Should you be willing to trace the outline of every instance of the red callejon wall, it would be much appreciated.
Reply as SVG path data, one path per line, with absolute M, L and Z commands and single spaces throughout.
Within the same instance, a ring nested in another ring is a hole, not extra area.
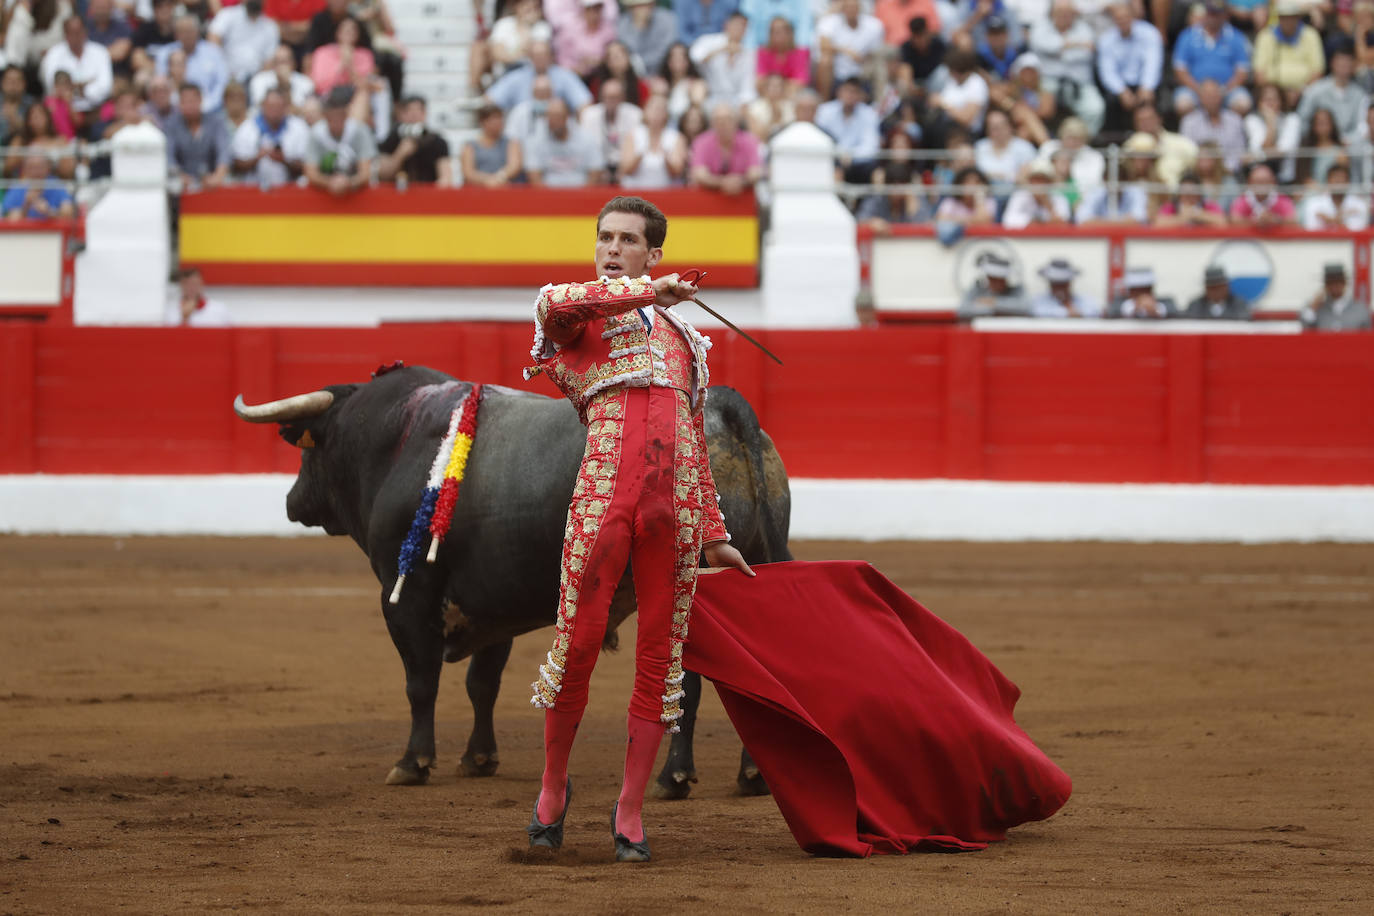
M 1374 484 L 1374 335 L 1216 336 L 979 333 L 963 327 L 897 327 L 848 331 L 759 331 L 757 335 L 787 363 L 779 368 L 731 332 L 713 333 L 712 381 L 738 387 L 754 405 L 793 477 L 953 478 L 1103 482 L 1199 482 L 1291 484 Z M 0 473 L 233 473 L 296 470 L 297 454 L 268 428 L 238 422 L 230 407 L 237 392 L 254 403 L 335 383 L 364 382 L 375 367 L 399 358 L 468 379 L 552 393 L 547 380 L 522 381 L 532 330 L 527 323 L 462 323 L 355 329 L 120 329 L 0 324 Z

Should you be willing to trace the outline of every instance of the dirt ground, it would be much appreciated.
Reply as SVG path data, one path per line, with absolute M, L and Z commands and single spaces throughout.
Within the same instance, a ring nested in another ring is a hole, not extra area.
M 795 846 L 772 800 L 733 795 L 738 742 L 710 689 L 698 735 L 701 781 L 687 802 L 650 801 L 645 813 L 656 861 L 647 868 L 612 864 L 607 820 L 618 786 L 631 652 L 603 657 L 572 768 L 578 783 L 564 853 L 553 862 L 523 863 L 524 829 L 539 781 L 541 719 L 527 704 L 527 686 L 550 637 L 547 629 L 517 641 L 497 714 L 503 767 L 494 779 L 464 779 L 455 772 L 470 718 L 460 670 L 446 670 L 440 701 L 440 767 L 425 788 L 383 785 L 409 729 L 400 663 L 386 634 L 363 556 L 345 540 L 0 538 L 0 913 L 269 911 L 351 913 L 497 908 L 520 912 L 1107 912 L 1368 913 L 1374 885 L 1370 800 L 1374 798 L 1374 551 L 1359 545 L 1193 546 L 797 543 L 799 559 L 866 558 L 967 635 L 1024 690 L 1018 721 L 1075 780 L 1075 795 L 1061 813 L 979 853 L 846 860 L 810 859 Z

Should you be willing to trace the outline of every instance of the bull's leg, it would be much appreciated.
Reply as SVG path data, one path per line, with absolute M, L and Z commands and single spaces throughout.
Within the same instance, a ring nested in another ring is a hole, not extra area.
M 411 732 L 405 753 L 386 777 L 387 785 L 421 785 L 427 781 L 436 756 L 434 717 L 440 674 L 443 662 L 444 642 L 441 620 L 433 610 L 437 605 L 437 600 L 418 586 L 403 595 L 398 606 L 388 603 L 389 588 L 383 592 L 382 607 L 389 632 L 402 660 L 406 675 L 406 692 L 411 710 Z
M 742 795 L 749 796 L 763 796 L 771 794 L 771 791 L 760 773 L 747 748 L 743 748 L 741 752 L 740 770 L 737 779 L 737 784 Z
M 460 773 L 465 776 L 495 776 L 499 763 L 494 728 L 494 708 L 499 692 L 501 678 L 512 648 L 513 640 L 507 640 L 475 651 L 469 663 L 466 679 L 467 692 L 473 708 L 473 725 L 467 747 L 460 763 Z
M 700 675 L 690 671 L 685 673 L 682 688 L 685 693 L 682 703 L 683 716 L 678 720 L 680 732 L 671 736 L 666 762 L 652 789 L 654 797 L 662 799 L 685 799 L 690 794 L 691 784 L 697 781 L 693 752 L 693 735 L 702 693 L 702 681 Z

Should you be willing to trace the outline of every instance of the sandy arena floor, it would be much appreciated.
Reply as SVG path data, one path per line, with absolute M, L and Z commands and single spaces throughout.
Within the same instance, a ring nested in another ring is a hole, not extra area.
M 579 783 L 564 854 L 553 863 L 522 864 L 523 832 L 538 785 L 540 718 L 527 704 L 527 688 L 550 631 L 518 640 L 497 714 L 503 769 L 490 780 L 455 775 L 470 716 L 458 666 L 446 671 L 440 702 L 440 765 L 428 787 L 386 788 L 382 780 L 402 749 L 408 725 L 400 662 L 387 637 L 363 556 L 345 540 L 96 539 L 0 538 L 0 913 L 269 911 L 349 913 L 445 911 L 466 906 L 535 913 L 756 912 L 1368 912 L 1374 890 L 1370 803 L 1374 796 L 1374 554 L 1368 546 L 1191 546 L 800 543 L 800 559 L 865 557 L 966 634 L 1024 689 L 1018 721 L 1075 780 L 1075 796 L 1059 815 L 981 853 L 850 860 L 811 859 L 798 850 L 771 800 L 733 795 L 738 743 L 711 690 L 698 734 L 701 781 L 688 802 L 651 801 L 646 811 L 656 862 L 647 868 L 611 864 L 607 817 L 618 786 L 631 652 L 604 657 L 572 768 Z

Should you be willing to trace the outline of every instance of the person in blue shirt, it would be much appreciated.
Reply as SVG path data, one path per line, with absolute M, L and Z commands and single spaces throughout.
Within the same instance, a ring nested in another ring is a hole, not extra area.
M 673 0 L 673 7 L 678 19 L 680 40 L 690 47 L 701 36 L 723 32 L 726 20 L 740 8 L 739 0 Z M 797 39 L 798 46 L 805 46 L 799 29 Z M 761 19 L 765 26 L 770 19 Z
M 853 183 L 868 183 L 877 164 L 876 158 L 881 141 L 879 116 L 873 108 L 863 101 L 864 93 L 862 79 L 851 77 L 841 83 L 835 99 L 821 104 L 816 111 L 815 125 L 829 134 L 836 144 L 840 166 L 844 171 L 845 182 Z
M 155 61 L 159 75 L 167 75 L 169 59 L 175 50 L 180 49 L 186 56 L 186 81 L 199 87 L 202 95 L 204 111 L 208 113 L 218 112 L 222 106 L 223 93 L 230 80 L 228 62 L 219 46 L 200 37 L 199 22 L 195 16 L 187 14 L 177 18 L 174 28 L 177 43 L 161 47 Z
M 76 211 L 72 197 L 61 185 L 48 180 L 52 167 L 46 156 L 40 153 L 33 153 L 25 158 L 21 173 L 22 182 L 7 190 L 0 202 L 0 209 L 7 220 L 40 220 L 72 217 Z
M 1012 65 L 1023 49 L 1019 41 L 1012 41 L 1007 22 L 1002 16 L 994 15 L 984 19 L 984 37 L 977 42 L 976 49 L 981 63 L 991 73 L 1001 80 L 1007 80 L 1010 76 Z
M 1249 47 L 1243 35 L 1227 21 L 1228 9 L 1225 0 L 1205 0 L 1203 17 L 1200 23 L 1190 27 L 1180 34 L 1174 47 L 1173 66 L 1179 85 L 1174 94 L 1174 107 L 1180 118 L 1199 105 L 1199 86 L 1207 79 L 1214 80 L 1224 88 L 1226 105 L 1243 116 L 1252 106 L 1252 98 L 1245 88 L 1252 71 Z
M 770 25 L 773 19 L 780 17 L 787 20 L 793 26 L 795 46 L 802 48 L 812 47 L 814 43 L 814 28 L 817 17 L 810 0 L 738 0 L 739 11 L 748 17 L 749 28 L 745 41 L 746 46 L 753 48 L 765 47 L 768 43 Z
M 1097 71 L 1099 80 L 1106 93 L 1108 102 L 1106 124 L 1110 130 L 1129 130 L 1133 110 L 1140 104 L 1153 105 L 1161 81 L 1164 55 L 1163 38 L 1154 25 L 1136 18 L 1128 3 L 1118 2 L 1108 8 L 1114 25 L 1099 36 L 1097 42 Z

